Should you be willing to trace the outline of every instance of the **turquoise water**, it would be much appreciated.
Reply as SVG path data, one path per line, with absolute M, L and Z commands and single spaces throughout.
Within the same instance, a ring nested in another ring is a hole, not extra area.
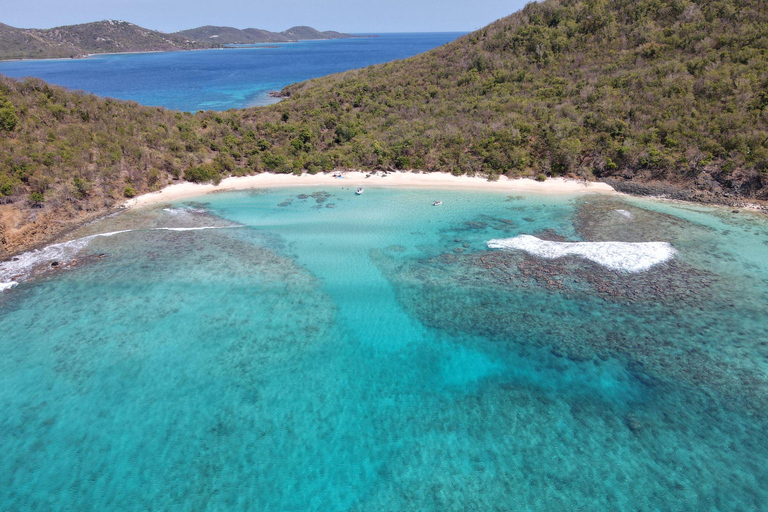
M 72 237 L 122 230 L 132 231 L 90 240 L 74 268 L 41 274 L 0 295 L 0 510 L 768 510 L 768 414 L 768 223 L 764 217 L 714 208 L 598 196 L 508 196 L 503 193 L 373 189 L 360 196 L 340 187 L 223 193 L 124 213 L 85 227 Z M 616 272 L 577 257 L 549 260 L 514 251 L 488 250 L 484 242 L 520 233 L 558 241 L 669 241 L 677 251 L 674 260 L 638 274 Z M 215 227 L 177 232 L 155 228 Z
M 276 101 L 267 94 L 271 91 L 278 91 L 289 84 L 327 75 L 414 56 L 458 38 L 463 33 L 405 33 L 401 34 L 381 34 L 376 37 L 259 45 L 234 49 L 111 55 L 97 55 L 82 59 L 29 60 L 0 62 L 0 73 L 12 77 L 36 77 L 58 85 L 94 93 L 100 96 L 136 101 L 144 105 L 159 106 L 193 112 L 199 110 L 224 110 L 270 104 Z

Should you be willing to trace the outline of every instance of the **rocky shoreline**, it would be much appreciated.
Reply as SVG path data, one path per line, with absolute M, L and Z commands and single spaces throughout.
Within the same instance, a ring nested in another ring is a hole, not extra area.
M 712 205 L 717 205 L 735 208 L 753 210 L 768 213 L 768 202 L 756 199 L 751 199 L 725 189 L 720 186 L 709 186 L 705 188 L 699 188 L 685 187 L 672 183 L 660 181 L 652 181 L 642 182 L 612 177 L 599 180 L 611 186 L 618 191 L 629 195 Z
M 41 249 L 61 240 L 74 231 L 86 225 L 121 211 L 123 207 L 113 207 L 80 215 L 74 218 L 63 215 L 58 215 L 56 211 L 37 214 L 34 221 L 19 226 L 9 225 L 6 216 L 13 217 L 7 208 L 0 210 L 0 261 L 5 261 L 25 252 Z M 26 212 L 17 209 L 14 213 L 20 213 L 22 218 Z

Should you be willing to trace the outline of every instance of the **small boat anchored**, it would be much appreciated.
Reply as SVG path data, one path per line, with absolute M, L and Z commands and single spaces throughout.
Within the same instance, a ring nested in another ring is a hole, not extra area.
M 362 195 L 364 192 L 364 190 L 361 186 L 359 189 L 358 187 L 355 193 L 357 195 Z
M 438 200 L 432 203 L 433 206 L 437 206 L 442 205 L 442 201 Z

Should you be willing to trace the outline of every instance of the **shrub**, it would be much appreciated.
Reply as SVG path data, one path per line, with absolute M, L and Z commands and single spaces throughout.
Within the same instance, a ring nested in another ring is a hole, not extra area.
M 17 180 L 12 179 L 14 178 L 0 176 L 0 197 L 9 196 L 13 194 L 16 183 L 17 185 Z
M 343 143 L 351 141 L 358 133 L 355 127 L 347 124 L 337 126 L 335 133 L 335 143 Z
M 395 162 L 395 166 L 397 169 L 406 170 L 411 168 L 411 161 L 410 157 L 401 155 L 396 158 Z
M 221 181 L 221 175 L 217 170 L 210 166 L 200 166 L 191 168 L 184 171 L 184 178 L 188 181 L 199 183 L 204 183 L 211 182 L 217 186 Z
M 14 108 L 8 104 L 0 109 L 0 130 L 9 132 L 14 130 L 18 123 L 19 119 Z
M 124 189 L 123 193 L 126 198 L 130 198 L 134 197 L 138 194 L 137 193 L 136 189 L 132 186 L 131 185 L 127 185 Z
M 262 159 L 263 164 L 267 170 L 278 172 L 287 172 L 287 160 L 284 156 L 280 155 L 276 155 L 269 153 L 265 153 Z
M 76 175 L 73 178 L 73 184 L 78 195 L 82 197 L 89 193 L 91 184 L 86 180 L 83 179 Z

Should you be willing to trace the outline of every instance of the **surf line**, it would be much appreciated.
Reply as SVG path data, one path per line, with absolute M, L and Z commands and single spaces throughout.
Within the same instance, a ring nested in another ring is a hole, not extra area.
M 668 242 L 643 242 L 639 243 L 617 242 L 559 242 L 542 240 L 532 235 L 520 235 L 512 238 L 490 240 L 485 244 L 491 249 L 514 250 L 521 250 L 532 255 L 549 259 L 554 259 L 570 255 L 579 256 L 612 270 L 634 273 L 648 270 L 654 266 L 665 262 L 673 258 L 677 252 Z
M 71 259 L 88 245 L 94 239 L 100 237 L 111 237 L 122 233 L 149 231 L 171 231 L 180 232 L 219 229 L 228 229 L 244 227 L 240 225 L 218 226 L 184 227 L 179 228 L 163 227 L 144 229 L 133 229 L 94 234 L 65 242 L 50 245 L 43 248 L 25 252 L 5 262 L 0 262 L 0 292 L 9 290 L 28 278 L 35 270 L 54 261 Z

